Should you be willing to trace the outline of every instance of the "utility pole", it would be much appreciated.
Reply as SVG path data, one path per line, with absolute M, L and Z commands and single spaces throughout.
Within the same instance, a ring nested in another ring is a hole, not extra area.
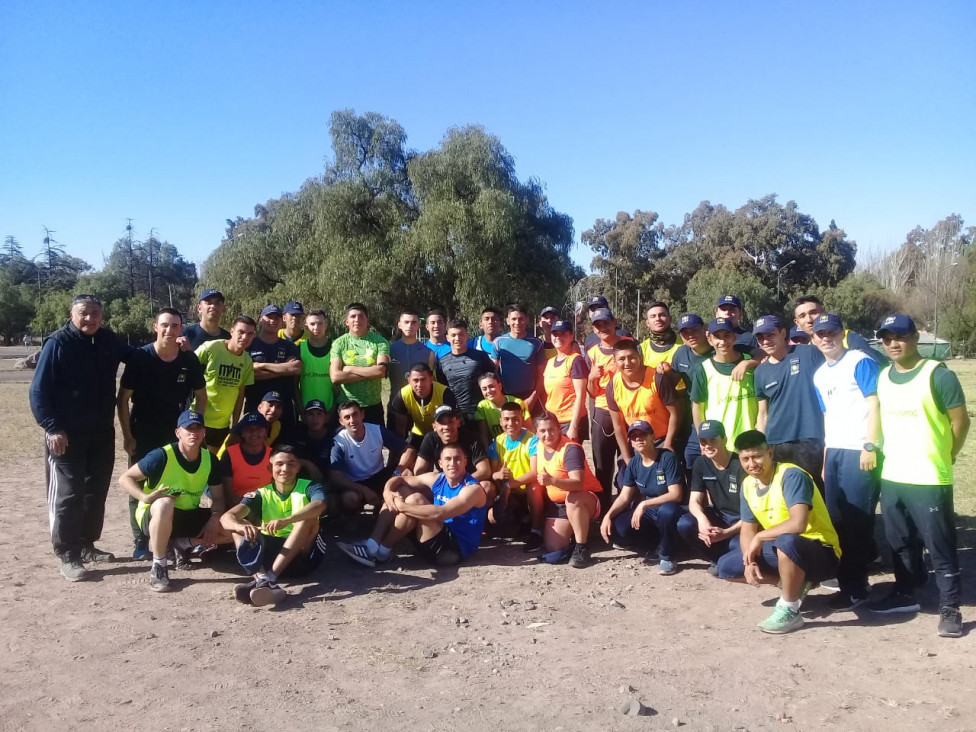
M 150 311 L 153 311 L 153 257 L 154 235 L 154 227 L 150 229 L 150 233 L 148 241 L 148 290 L 150 306 Z
M 795 259 L 778 268 L 777 273 L 777 288 L 776 292 L 777 304 L 779 304 L 780 297 L 781 281 L 781 276 L 783 271 L 788 267 L 796 263 Z
M 135 296 L 134 279 L 134 267 L 133 256 L 132 233 L 133 228 L 131 223 L 132 219 L 128 217 L 126 226 L 127 236 L 127 249 L 129 278 L 129 294 L 130 298 Z

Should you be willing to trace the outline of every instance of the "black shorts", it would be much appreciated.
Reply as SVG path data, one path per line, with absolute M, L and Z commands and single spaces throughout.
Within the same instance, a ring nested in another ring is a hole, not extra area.
M 224 428 L 205 427 L 205 443 L 208 448 L 213 448 L 218 449 L 221 447 L 231 431 L 230 427 Z
M 174 510 L 171 538 L 195 538 L 201 535 L 205 526 L 211 518 L 211 512 L 209 508 L 199 508 L 184 510 L 178 509 Z M 140 524 L 141 531 L 148 536 L 151 510 L 151 506 L 142 517 Z
M 418 554 L 431 564 L 441 566 L 452 565 L 460 563 L 462 557 L 460 547 L 449 527 L 445 525 L 438 534 L 424 542 L 420 542 L 416 534 L 412 534 L 412 540 Z
M 293 558 L 281 576 L 286 578 L 306 576 L 318 568 L 324 555 L 325 541 L 318 535 L 307 552 L 302 552 Z M 266 571 L 270 571 L 277 556 L 281 551 L 287 537 L 279 537 L 262 534 L 261 539 L 262 548 L 260 562 Z

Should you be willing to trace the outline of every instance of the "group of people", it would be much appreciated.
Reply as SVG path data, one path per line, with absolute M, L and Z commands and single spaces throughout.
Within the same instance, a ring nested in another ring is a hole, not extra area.
M 355 302 L 345 308 L 345 333 L 330 341 L 328 314 L 295 302 L 264 307 L 257 321 L 241 314 L 223 329 L 224 296 L 206 289 L 198 302 L 199 322 L 184 328 L 181 312 L 165 307 L 155 316 L 155 342 L 133 350 L 102 326 L 102 305 L 92 294 L 75 297 L 67 324 L 44 342 L 30 394 L 34 417 L 45 431 L 51 540 L 66 580 L 86 579 L 90 564 L 114 558 L 97 547 L 114 459 L 114 411 L 130 466 L 118 482 L 129 497 L 135 559 L 151 559 L 150 588 L 170 590 L 169 568 L 186 569 L 228 544 L 250 580 L 234 588 L 238 601 L 271 605 L 288 596 L 277 580 L 314 571 L 323 557 L 327 530 L 372 507 L 370 536 L 335 546 L 351 559 L 370 568 L 385 561 L 404 538 L 434 566 L 455 565 L 476 552 L 485 532 L 517 538 L 544 562 L 589 566 L 592 528 L 609 544 L 640 552 L 666 576 L 679 572 L 679 558 L 702 556 L 714 577 L 751 584 L 778 583 L 782 594 L 760 630 L 784 634 L 802 626 L 801 604 L 810 588 L 836 579 L 838 589 L 828 602 L 837 611 L 918 612 L 915 592 L 928 576 L 921 549 L 928 550 L 940 596 L 939 635 L 961 636 L 960 583 L 952 503 L 953 463 L 967 436 L 969 420 L 959 379 L 940 362 L 919 355 L 916 324 L 903 313 L 887 317 L 878 331 L 883 355 L 810 295 L 795 300 L 792 327 L 775 315 L 762 315 L 744 329 L 742 303 L 734 294 L 719 297 L 713 318 L 686 312 L 674 323 L 667 303 L 654 302 L 646 309 L 647 338 L 639 343 L 621 327 L 603 296 L 591 298 L 587 315 L 590 331 L 581 345 L 575 325 L 550 306 L 534 318 L 522 305 L 483 309 L 478 334 L 440 310 L 400 312 L 392 343 L 370 327 L 368 306 Z M 869 567 L 876 556 L 874 521 L 879 500 L 896 573 L 891 594 L 870 602 Z M 588 439 L 593 469 L 582 447 Z M 118 364 L 126 365 L 116 391 Z

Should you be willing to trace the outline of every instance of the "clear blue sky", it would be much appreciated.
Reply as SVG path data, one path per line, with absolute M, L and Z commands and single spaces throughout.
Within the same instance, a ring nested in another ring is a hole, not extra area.
M 44 224 L 69 251 L 99 266 L 131 216 L 139 237 L 153 227 L 189 258 L 201 263 L 220 240 L 226 218 L 252 215 L 254 205 L 293 190 L 322 171 L 329 153 L 328 118 L 335 108 L 378 112 L 400 121 L 417 151 L 435 147 L 448 127 L 478 122 L 497 135 L 516 160 L 518 175 L 543 180 L 553 207 L 574 217 L 576 238 L 598 218 L 636 209 L 656 210 L 665 223 L 677 223 L 703 199 L 733 208 L 773 191 L 826 226 L 833 217 L 863 249 L 896 247 L 914 225 L 930 226 L 952 212 L 976 225 L 976 2 L 656 2 L 610 3 L 306 2 L 58 2 L 6 0 L 0 21 L 0 235 L 16 235 L 29 256 L 40 250 Z M 587 267 L 592 254 L 577 246 L 575 259 Z

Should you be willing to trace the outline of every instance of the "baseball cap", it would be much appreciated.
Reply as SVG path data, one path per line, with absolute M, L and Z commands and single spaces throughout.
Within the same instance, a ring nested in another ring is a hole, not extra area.
M 252 426 L 256 426 L 268 428 L 269 424 L 264 416 L 257 412 L 246 412 L 241 418 L 234 427 L 234 432 L 240 435 L 244 428 Z
M 737 296 L 725 294 L 721 296 L 718 300 L 716 307 L 720 307 L 726 305 L 732 305 L 742 310 L 742 302 Z
M 716 318 L 710 321 L 708 325 L 708 332 L 713 334 L 719 331 L 724 330 L 735 332 L 735 329 L 730 318 Z
M 817 317 L 813 326 L 813 332 L 816 333 L 824 331 L 842 331 L 844 330 L 842 321 L 840 317 L 833 313 L 824 313 Z
M 304 309 L 302 303 L 297 301 L 290 301 L 285 305 L 283 313 L 288 314 L 295 314 L 304 315 Z
M 789 332 L 789 336 L 790 340 L 795 340 L 800 339 L 804 340 L 809 341 L 809 335 L 803 330 L 798 326 L 794 325 Z
M 628 436 L 635 431 L 643 432 L 648 435 L 653 436 L 653 429 L 649 422 L 645 420 L 636 420 L 629 425 L 628 432 Z
M 679 332 L 685 329 L 689 329 L 703 326 L 704 322 L 700 316 L 694 313 L 686 313 L 679 318 L 678 327 Z
M 726 436 L 726 431 L 723 423 L 718 420 L 705 420 L 700 424 L 698 434 L 699 439 L 714 439 Z
M 306 412 L 317 409 L 326 412 L 328 411 L 324 402 L 318 399 L 311 399 L 306 403 L 304 411 Z
M 877 332 L 879 338 L 885 331 L 890 332 L 896 335 L 908 335 L 916 332 L 916 326 L 912 318 L 904 314 L 896 313 L 886 317 Z
M 615 318 L 609 308 L 605 307 L 601 307 L 590 312 L 590 319 L 591 323 L 597 322 L 602 320 L 605 321 L 611 321 Z
M 565 320 L 558 320 L 553 323 L 552 330 L 554 332 L 568 332 L 572 333 L 574 330 L 573 324 L 569 321 Z
M 559 311 L 555 307 L 549 306 L 545 306 L 542 310 L 539 317 L 545 316 L 549 314 L 557 315 L 558 317 Z
M 261 312 L 261 317 L 270 316 L 272 315 L 277 316 L 282 316 L 282 310 L 276 305 L 267 305 Z
M 753 331 L 753 335 L 766 334 L 770 334 L 783 327 L 779 318 L 774 315 L 765 315 L 755 319 Z
M 437 422 L 438 421 L 445 417 L 460 417 L 460 412 L 449 405 L 444 404 L 438 407 L 435 411 L 433 417 L 433 421 Z
M 601 296 L 595 296 L 590 299 L 588 305 L 588 309 L 599 308 L 605 308 L 609 309 L 609 305 L 608 301 L 605 296 L 599 295 Z
M 261 401 L 272 403 L 274 402 L 279 403 L 283 402 L 281 396 L 279 392 L 275 390 L 268 392 L 264 394 Z
M 200 301 L 203 301 L 211 297 L 219 297 L 222 302 L 225 298 L 222 292 L 216 289 L 205 289 L 201 294 L 199 298 Z
M 190 409 L 182 412 L 178 419 L 177 426 L 180 428 L 184 428 L 193 425 L 204 425 L 204 419 L 203 414 L 198 411 Z

